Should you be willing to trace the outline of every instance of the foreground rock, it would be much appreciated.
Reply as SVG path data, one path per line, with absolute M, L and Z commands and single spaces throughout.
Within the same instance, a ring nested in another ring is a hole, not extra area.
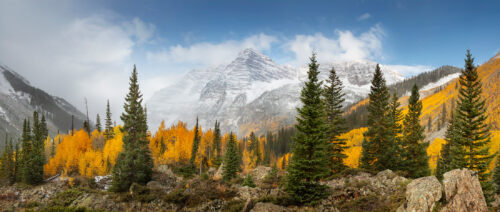
M 402 205 L 398 210 L 398 212 L 408 211 L 409 212 L 428 212 L 433 210 L 437 202 L 441 199 L 442 195 L 442 187 L 438 179 L 434 176 L 429 176 L 427 177 L 419 178 L 414 180 L 407 186 L 406 195 L 406 206 Z
M 265 203 L 259 202 L 261 203 L 257 203 L 252 210 L 249 211 L 254 212 L 287 212 L 291 211 L 291 210 L 285 207 L 272 204 L 273 203 Z
M 464 169 L 456 169 L 443 174 L 443 180 L 445 196 L 447 204 L 441 211 L 444 212 L 449 212 L 484 211 L 488 211 L 487 205 L 484 197 L 480 183 L 477 176 L 477 173 L 470 170 Z

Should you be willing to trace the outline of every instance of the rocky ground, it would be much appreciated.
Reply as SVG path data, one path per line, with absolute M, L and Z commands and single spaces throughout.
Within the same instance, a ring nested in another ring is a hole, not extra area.
M 68 178 L 60 177 L 53 181 L 34 187 L 17 185 L 0 188 L 0 211 L 7 211 L 193 211 L 358 211 L 495 211 L 499 210 L 500 197 L 489 209 L 486 205 L 477 176 L 471 170 L 454 170 L 445 174 L 442 183 L 432 176 L 412 180 L 401 177 L 389 170 L 373 174 L 356 170 L 348 170 L 329 180 L 322 182 L 332 188 L 331 195 L 316 206 L 292 206 L 286 194 L 282 191 L 283 173 L 273 172 L 271 168 L 261 166 L 250 172 L 257 186 L 253 188 L 246 186 L 241 186 L 242 178 L 238 179 L 231 183 L 223 183 L 220 179 L 221 170 L 210 170 L 207 175 L 186 179 L 174 174 L 166 165 L 157 169 L 152 181 L 145 186 L 132 185 L 129 192 L 118 194 L 106 191 L 109 185 L 109 177 L 100 177 L 89 179 L 80 177 Z

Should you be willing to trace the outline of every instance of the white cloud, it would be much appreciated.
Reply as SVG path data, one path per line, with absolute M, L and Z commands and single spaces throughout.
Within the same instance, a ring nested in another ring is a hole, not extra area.
M 317 33 L 313 35 L 296 35 L 294 39 L 289 41 L 284 44 L 284 48 L 292 52 L 295 56 L 294 61 L 289 62 L 294 65 L 301 65 L 307 63 L 309 57 L 312 51 L 317 52 L 318 60 L 321 61 L 344 60 L 373 60 L 380 59 L 382 54 L 382 40 L 385 34 L 384 31 L 380 25 L 375 25 L 365 32 L 357 36 L 348 30 L 335 30 L 335 37 L 326 37 L 321 33 Z
M 358 21 L 361 21 L 366 20 L 370 18 L 371 18 L 371 14 L 369 13 L 366 13 L 362 14 L 362 15 L 358 17 Z
M 200 66 L 198 67 L 218 65 L 230 62 L 236 56 L 238 52 L 246 48 L 252 48 L 261 51 L 270 50 L 272 44 L 279 40 L 275 37 L 261 33 L 261 34 L 254 35 L 240 40 L 229 40 L 217 43 L 202 42 L 187 46 L 176 45 L 158 52 L 148 52 L 147 55 L 148 60 L 173 65 L 177 64 L 177 65 Z
M 42 89 L 53 95 L 61 96 L 83 111 L 83 99 L 87 97 L 89 104 L 89 113 L 93 119 L 96 113 L 104 113 L 106 99 L 110 99 L 114 119 L 119 121 L 119 116 L 122 110 L 123 101 L 128 85 L 128 77 L 131 72 L 134 59 L 132 57 L 135 47 L 148 42 L 154 37 L 155 25 L 144 23 L 138 18 L 123 20 L 111 13 L 103 12 L 96 14 L 75 15 L 63 12 L 77 10 L 70 3 L 60 4 L 52 4 L 48 8 L 44 3 L 36 1 L 15 1 L 6 5 L 0 4 L 0 27 L 2 31 L 0 35 L 0 62 L 9 66 L 32 82 L 33 85 Z M 18 14 L 31 14 L 22 17 Z M 140 78 L 144 73 L 140 71 Z M 141 65 L 137 67 L 141 71 Z

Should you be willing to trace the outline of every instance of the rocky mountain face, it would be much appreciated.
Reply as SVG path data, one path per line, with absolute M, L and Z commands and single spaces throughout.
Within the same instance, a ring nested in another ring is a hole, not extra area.
M 55 135 L 57 131 L 66 132 L 71 128 L 71 116 L 74 115 L 74 126 L 81 126 L 85 118 L 84 114 L 62 98 L 51 95 L 40 89 L 34 87 L 24 78 L 6 66 L 0 65 L 0 135 L 4 136 L 6 133 L 14 137 L 19 137 L 22 131 L 23 121 L 26 118 L 31 118 L 35 110 L 44 114 L 47 120 L 49 131 L 51 135 Z
M 241 135 L 247 134 L 251 131 L 274 130 L 281 126 L 287 126 L 295 123 L 296 107 L 300 106 L 300 91 L 307 78 L 307 66 L 296 68 L 278 65 L 268 57 L 251 49 L 246 49 L 239 54 L 229 65 L 222 65 L 202 70 L 192 70 L 176 83 L 155 93 L 147 103 L 150 123 L 153 130 L 164 120 L 168 126 L 180 120 L 186 122 L 191 126 L 198 115 L 202 126 L 211 127 L 216 120 L 220 120 L 222 130 L 226 132 L 231 131 L 236 132 Z M 344 84 L 344 90 L 346 94 L 346 105 L 356 102 L 366 97 L 369 92 L 372 75 L 375 69 L 376 63 L 372 61 L 348 61 L 320 64 L 320 80 L 326 80 L 329 70 L 334 67 Z M 402 75 L 382 65 L 381 68 L 389 85 L 404 80 Z

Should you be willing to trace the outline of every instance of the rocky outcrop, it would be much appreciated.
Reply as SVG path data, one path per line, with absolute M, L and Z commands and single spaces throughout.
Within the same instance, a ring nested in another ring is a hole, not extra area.
M 249 211 L 254 212 L 287 212 L 291 211 L 291 210 L 285 207 L 272 204 L 273 203 L 265 203 L 259 202 L 254 206 L 252 210 Z
M 442 208 L 441 212 L 449 212 L 484 211 L 488 211 L 486 203 L 479 180 L 478 181 L 477 173 L 473 171 L 465 169 L 456 169 L 443 174 L 443 180 L 446 203 L 447 201 L 448 203 L 446 206 Z
M 258 186 L 262 185 L 262 183 L 266 176 L 270 173 L 272 169 L 271 167 L 261 166 L 257 166 L 257 167 L 248 173 L 252 178 L 256 185 Z
M 428 212 L 433 210 L 437 202 L 441 199 L 442 195 L 442 187 L 438 179 L 434 176 L 430 176 L 426 177 L 420 178 L 414 180 L 408 184 L 406 192 L 406 208 L 403 204 L 399 209 L 398 207 L 398 212 Z
M 223 176 L 223 168 L 224 164 L 221 164 L 213 176 L 213 179 L 216 180 L 221 180 Z

